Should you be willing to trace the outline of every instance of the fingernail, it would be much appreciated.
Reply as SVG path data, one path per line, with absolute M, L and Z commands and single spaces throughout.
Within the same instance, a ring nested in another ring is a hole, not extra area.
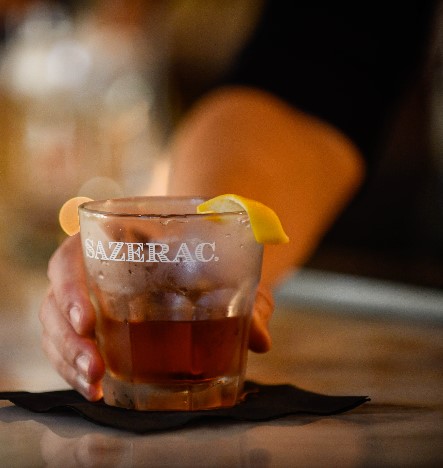
M 82 376 L 78 376 L 76 380 L 77 383 L 75 387 L 84 397 L 88 399 L 90 398 L 89 394 L 90 392 L 91 386 Z
M 77 333 L 81 333 L 80 327 L 81 311 L 79 306 L 75 305 L 73 306 L 72 306 L 69 312 L 70 321 L 73 327 Z
M 103 394 L 102 389 L 100 384 L 91 384 L 85 380 L 82 376 L 78 376 L 76 380 L 76 384 L 75 386 L 76 390 L 84 396 L 87 400 L 92 401 L 96 401 L 102 398 Z
M 76 359 L 75 363 L 78 370 L 81 374 L 83 378 L 87 381 L 89 376 L 89 372 L 91 361 L 90 357 L 89 356 L 85 354 L 80 354 Z

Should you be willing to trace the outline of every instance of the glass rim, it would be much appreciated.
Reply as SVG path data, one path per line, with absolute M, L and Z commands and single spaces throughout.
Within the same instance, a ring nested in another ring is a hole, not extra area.
M 247 213 L 244 210 L 220 212 L 215 212 L 199 213 L 195 212 L 183 213 L 174 213 L 172 209 L 170 213 L 160 213 L 152 212 L 140 213 L 140 210 L 132 212 L 120 212 L 115 209 L 107 209 L 103 208 L 105 204 L 110 202 L 133 203 L 142 202 L 143 200 L 159 202 L 168 200 L 196 202 L 195 206 L 200 203 L 208 199 L 208 197 L 196 196 L 134 196 L 130 197 L 122 197 L 87 201 L 78 206 L 78 210 L 83 212 L 104 217 L 109 217 L 126 218 L 131 217 L 152 219 L 159 218 L 198 218 L 211 217 L 215 215 L 222 217 L 236 216 Z M 98 205 L 102 208 L 94 208 L 94 205 Z

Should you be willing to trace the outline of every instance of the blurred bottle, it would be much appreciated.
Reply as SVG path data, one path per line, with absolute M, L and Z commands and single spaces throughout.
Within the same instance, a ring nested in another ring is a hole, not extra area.
M 0 154 L 1 188 L 0 210 L 9 235 L 2 244 L 8 247 L 8 254 L 18 255 L 27 260 L 45 260 L 55 247 L 59 233 L 57 214 L 62 203 L 68 198 L 79 195 L 101 198 L 146 193 L 159 156 L 162 130 L 157 114 L 155 97 L 161 84 L 158 50 L 147 36 L 146 29 L 137 24 L 114 21 L 112 16 L 103 21 L 92 8 L 81 11 L 74 19 L 59 6 L 39 4 L 29 10 L 11 37 L 7 38 L 0 64 L 0 95 L 2 112 Z

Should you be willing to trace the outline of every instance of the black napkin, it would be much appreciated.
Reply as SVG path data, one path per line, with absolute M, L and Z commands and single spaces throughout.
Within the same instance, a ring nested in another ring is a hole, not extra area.
M 91 403 L 84 399 L 80 394 L 73 390 L 55 391 L 41 393 L 19 392 L 0 392 L 0 400 L 8 400 L 18 406 L 38 413 L 72 411 L 76 412 L 88 420 L 98 424 L 137 433 L 144 433 L 178 428 L 192 422 L 209 422 L 215 419 L 225 419 L 237 421 L 265 421 L 295 414 L 324 415 L 331 415 L 341 413 L 356 407 L 371 399 L 365 396 L 327 396 L 303 390 L 291 385 L 265 385 L 248 381 L 245 385 L 245 399 L 235 407 L 209 410 L 187 412 L 177 411 L 137 411 L 108 406 L 102 401 Z

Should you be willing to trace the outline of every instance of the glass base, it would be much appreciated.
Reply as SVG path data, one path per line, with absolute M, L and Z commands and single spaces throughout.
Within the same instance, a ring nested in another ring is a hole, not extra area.
M 128 409 L 158 411 L 187 411 L 211 409 L 223 407 L 231 407 L 237 404 L 242 396 L 243 384 L 243 377 L 220 377 L 211 381 L 196 383 L 154 384 L 142 383 L 132 383 L 120 380 L 106 373 L 102 383 L 105 403 L 112 406 L 122 407 Z

